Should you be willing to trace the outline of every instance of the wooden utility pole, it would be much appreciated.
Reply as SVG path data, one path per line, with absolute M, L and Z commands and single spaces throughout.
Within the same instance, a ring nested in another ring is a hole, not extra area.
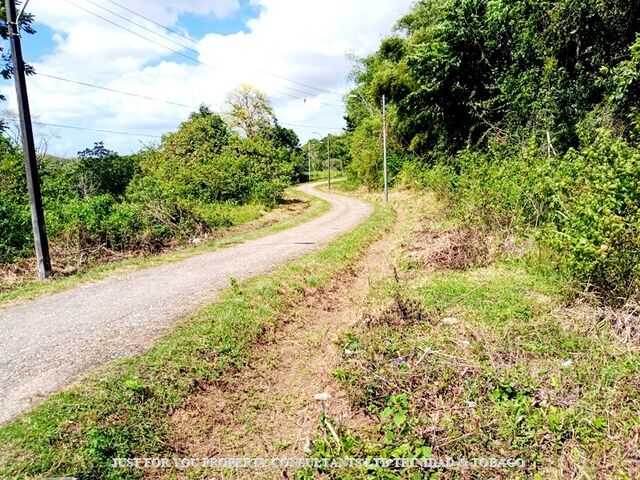
M 26 82 L 25 67 L 21 48 L 19 27 L 16 9 L 15 0 L 6 0 L 7 25 L 11 44 L 13 68 L 19 113 L 25 165 L 35 247 L 37 263 L 37 272 L 39 277 L 43 279 L 51 276 L 52 271 L 45 225 L 44 215 L 33 134 Z

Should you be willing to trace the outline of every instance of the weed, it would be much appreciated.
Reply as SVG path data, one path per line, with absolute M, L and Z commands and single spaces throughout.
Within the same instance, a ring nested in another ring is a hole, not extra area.
M 499 458 L 523 461 L 523 466 L 468 471 L 427 468 L 348 469 L 330 473 L 338 478 L 572 478 L 580 475 L 593 478 L 636 478 L 638 474 L 638 440 L 640 433 L 640 353 L 608 335 L 594 334 L 593 328 L 570 328 L 570 320 L 584 321 L 567 310 L 567 299 L 561 296 L 563 279 L 529 257 L 510 257 L 505 259 L 495 258 L 493 264 L 462 269 L 405 269 L 373 285 L 363 322 L 339 341 L 343 361 L 333 375 L 340 380 L 354 408 L 362 410 L 373 420 L 375 428 L 365 431 L 347 431 L 334 419 L 330 419 L 339 433 L 339 447 L 321 437 L 315 441 L 313 455 L 322 458 L 348 457 L 419 458 Z M 317 472 L 301 471 L 298 476 L 309 478 Z M 404 249 L 404 257 L 416 254 L 412 248 Z M 632 303 L 625 315 L 636 315 Z M 432 228 L 441 217 L 429 218 Z M 418 317 L 406 312 L 419 311 Z
M 312 275 L 321 288 L 357 259 L 366 247 L 392 223 L 392 210 L 379 207 L 368 220 L 324 249 L 287 264 L 272 274 L 255 278 L 239 285 L 242 293 L 232 288 L 222 294 L 219 301 L 181 323 L 175 330 L 164 337 L 148 352 L 137 357 L 119 360 L 87 378 L 68 390 L 53 396 L 32 411 L 0 429 L 0 477 L 71 476 L 82 478 L 134 478 L 144 474 L 139 470 L 112 469 L 111 457 L 170 456 L 174 431 L 170 427 L 170 414 L 192 394 L 227 373 L 244 366 L 257 342 L 268 341 L 268 332 L 276 327 L 280 317 L 291 308 L 291 299 L 302 299 L 305 293 L 293 287 L 304 284 L 304 279 Z

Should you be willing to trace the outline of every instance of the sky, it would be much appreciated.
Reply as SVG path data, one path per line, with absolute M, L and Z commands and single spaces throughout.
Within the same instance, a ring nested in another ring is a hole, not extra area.
M 340 132 L 344 125 L 344 95 L 351 87 L 347 76 L 353 67 L 353 59 L 374 52 L 382 39 L 390 34 L 397 19 L 409 9 L 413 0 L 225 0 L 30 0 L 27 10 L 35 15 L 37 35 L 22 35 L 25 61 L 35 67 L 38 74 L 27 78 L 30 101 L 37 143 L 46 142 L 48 153 L 69 157 L 101 140 L 106 147 L 124 154 L 135 152 L 145 144 L 158 143 L 161 135 L 176 128 L 203 102 L 219 112 L 228 93 L 241 84 L 249 84 L 266 92 L 269 96 L 280 124 L 296 131 L 303 143 L 310 138 Z M 0 82 L 0 91 L 8 97 L 0 107 L 4 117 L 13 117 L 16 111 L 15 92 L 11 82 Z M 148 97 L 142 98 L 72 83 L 68 80 L 96 85 Z M 130 135 L 65 128 L 60 125 L 129 133 Z

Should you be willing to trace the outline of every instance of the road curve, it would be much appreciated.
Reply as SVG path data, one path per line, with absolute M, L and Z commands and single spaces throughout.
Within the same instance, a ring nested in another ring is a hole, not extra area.
M 181 318 L 214 299 L 218 291 L 229 286 L 230 276 L 240 280 L 271 271 L 284 262 L 319 248 L 358 225 L 372 213 L 372 206 L 354 199 L 315 190 L 314 185 L 306 184 L 299 189 L 331 202 L 331 209 L 328 213 L 293 228 L 230 247 L 220 249 L 166 265 L 138 271 L 82 285 L 20 305 L 0 310 L 0 423 L 6 422 L 40 402 L 52 393 L 68 385 L 81 376 L 115 358 L 137 354 L 147 349 L 158 336 L 171 327 Z

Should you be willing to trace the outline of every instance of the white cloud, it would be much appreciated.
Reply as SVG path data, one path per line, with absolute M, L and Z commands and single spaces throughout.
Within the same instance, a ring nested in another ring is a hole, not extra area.
M 269 93 L 280 121 L 314 126 L 309 128 L 294 127 L 303 141 L 314 134 L 318 126 L 343 127 L 343 113 L 340 96 L 322 91 L 344 92 L 349 89 L 346 77 L 352 67 L 346 52 L 362 56 L 374 51 L 383 37 L 387 35 L 398 17 L 409 8 L 414 0 L 389 0 L 376 2 L 375 7 L 367 0 L 252 0 L 260 9 L 260 15 L 247 23 L 248 31 L 223 36 L 213 32 L 188 45 L 197 52 L 182 48 L 167 39 L 187 45 L 189 41 L 177 35 L 169 35 L 156 26 L 121 10 L 106 0 L 92 0 L 157 32 L 155 35 L 110 15 L 84 0 L 71 1 L 190 57 L 197 57 L 203 64 L 198 64 L 90 15 L 62 0 L 32 0 L 29 7 L 38 20 L 54 30 L 54 51 L 34 65 L 38 72 L 54 75 L 194 106 L 205 103 L 219 109 L 227 93 L 241 83 L 249 83 Z M 189 109 L 93 89 L 37 76 L 29 79 L 32 110 L 44 122 L 159 135 L 174 128 L 189 114 Z M 175 27 L 180 15 L 191 14 L 223 19 L 239 10 L 238 0 L 116 0 L 128 8 L 168 26 Z M 57 129 L 59 137 L 52 142 L 51 150 L 58 154 L 70 155 L 98 140 L 104 140 L 108 147 L 127 152 L 138 149 L 140 144 L 137 138 Z M 9 108 L 16 102 L 10 94 Z M 212 31 L 219 21 L 212 21 Z

